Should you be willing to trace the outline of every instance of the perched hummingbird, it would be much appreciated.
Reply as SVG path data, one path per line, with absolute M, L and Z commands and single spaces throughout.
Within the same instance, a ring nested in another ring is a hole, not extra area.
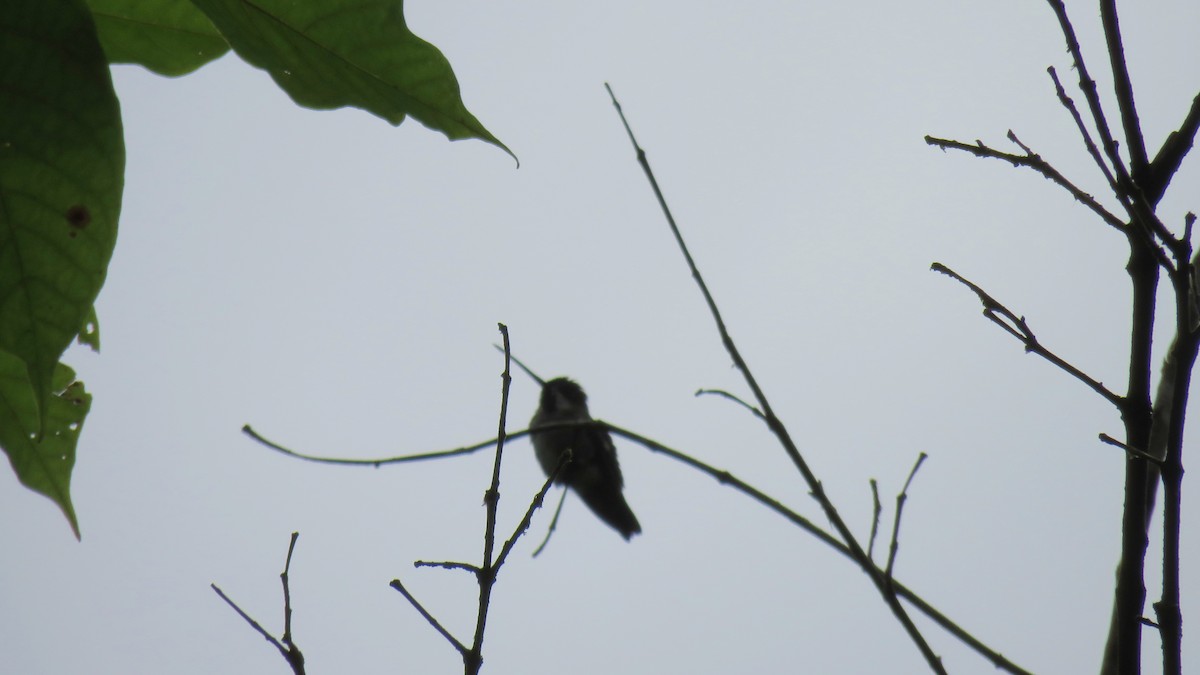
M 570 448 L 573 460 L 559 473 L 556 482 L 573 489 L 596 516 L 619 532 L 627 541 L 642 528 L 622 495 L 623 481 L 614 444 L 606 428 L 581 427 L 532 432 L 531 438 L 538 461 L 548 476 L 557 468 L 562 453 Z M 530 429 L 553 423 L 591 421 L 585 394 L 579 384 L 567 378 L 557 378 L 544 382 L 538 408 L 530 423 Z

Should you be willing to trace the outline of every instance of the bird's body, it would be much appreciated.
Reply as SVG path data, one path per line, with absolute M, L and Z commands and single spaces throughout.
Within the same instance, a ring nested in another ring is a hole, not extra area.
M 574 490 L 595 515 L 619 532 L 626 540 L 641 531 L 641 527 L 622 494 L 623 480 L 614 445 L 608 430 L 598 427 L 579 427 L 532 432 L 531 437 L 538 461 L 548 476 L 557 468 L 562 455 L 568 448 L 571 452 L 571 460 L 558 475 L 556 482 Z M 585 394 L 578 384 L 566 378 L 557 378 L 544 383 L 538 409 L 530 423 L 531 429 L 554 423 L 591 421 Z

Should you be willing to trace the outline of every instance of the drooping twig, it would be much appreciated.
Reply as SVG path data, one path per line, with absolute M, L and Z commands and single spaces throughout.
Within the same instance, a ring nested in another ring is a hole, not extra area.
M 714 299 L 689 251 L 651 168 L 644 150 L 637 141 L 618 101 L 607 82 L 606 87 L 635 151 L 637 160 L 648 180 L 670 228 L 713 318 L 722 341 L 734 364 L 741 372 L 759 405 L 767 425 L 776 436 L 810 489 L 810 493 L 818 502 L 836 531 L 853 554 L 854 559 L 868 576 L 921 653 L 931 670 L 937 673 L 946 673 L 940 658 L 932 649 L 877 569 L 868 557 L 826 494 L 821 483 L 803 458 L 782 421 L 776 416 L 765 395 L 730 335 Z
M 536 558 L 541 554 L 548 544 L 552 536 L 556 529 L 560 514 L 566 499 L 567 491 L 564 489 L 561 493 L 560 498 L 545 535 L 543 539 L 530 556 Z
M 1023 317 L 1017 315 L 995 299 L 977 285 L 940 263 L 935 262 L 931 266 L 931 270 L 947 275 L 966 286 L 975 293 L 984 307 L 983 313 L 990 320 L 1015 337 L 1024 344 L 1026 352 L 1037 354 L 1085 384 L 1119 409 L 1124 405 L 1124 400 L 1101 383 L 1055 354 L 1042 345 Z
M 700 389 L 695 392 L 695 396 L 708 395 L 714 395 L 722 397 L 732 401 L 740 405 L 760 419 L 766 419 L 761 410 L 728 391 L 716 389 Z
M 490 447 L 496 443 L 494 439 L 486 443 L 449 450 L 438 451 L 373 459 L 341 458 L 311 455 L 298 452 L 281 445 L 262 436 L 247 423 L 242 429 L 245 434 L 261 444 L 269 448 L 288 456 L 310 462 L 342 465 L 379 467 L 385 465 L 444 458 L 474 453 L 485 448 Z
M 305 675 L 304 657 L 300 649 L 292 640 L 291 624 L 292 612 L 290 600 L 289 573 L 292 556 L 299 532 L 294 532 L 291 536 L 284 569 L 281 575 L 285 605 L 284 618 L 284 630 L 282 639 L 275 638 L 225 594 L 222 589 L 214 583 L 210 585 L 214 592 L 257 632 L 278 650 L 290 667 L 295 675 Z
M 893 580 L 894 566 L 899 546 L 898 542 L 900 525 L 904 504 L 906 503 L 908 490 L 918 470 L 927 457 L 927 453 L 921 452 L 918 457 L 901 491 L 897 496 L 893 528 L 887 564 L 885 574 L 889 581 Z

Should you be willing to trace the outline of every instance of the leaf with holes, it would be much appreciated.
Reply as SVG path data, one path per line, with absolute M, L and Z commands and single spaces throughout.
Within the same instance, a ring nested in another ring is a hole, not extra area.
M 46 407 L 46 425 L 40 430 L 29 424 L 29 420 L 37 418 L 37 410 L 24 364 L 12 354 L 0 351 L 0 442 L 19 480 L 29 488 L 48 497 L 61 508 L 77 538 L 81 535 L 70 495 L 70 479 L 76 456 L 76 448 L 82 425 L 90 407 L 91 398 L 70 368 L 61 364 L 56 368 L 52 382 L 53 393 Z
M 80 0 L 4 0 L 0 5 L 0 83 L 4 103 L 0 104 L 0 348 L 25 364 L 35 406 L 32 418 L 20 420 L 23 428 L 37 429 L 51 395 L 50 381 L 62 353 L 85 325 L 105 277 L 115 242 L 123 183 L 124 150 L 119 109 L 105 57 L 98 41 L 90 12 Z

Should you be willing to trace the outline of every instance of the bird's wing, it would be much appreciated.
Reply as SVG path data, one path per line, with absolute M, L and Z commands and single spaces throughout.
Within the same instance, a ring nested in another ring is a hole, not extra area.
M 579 430 L 574 450 L 579 455 L 580 465 L 591 467 L 601 475 L 608 483 L 623 487 L 623 479 L 617 456 L 616 449 L 610 434 L 606 429 L 598 428 L 585 428 Z

